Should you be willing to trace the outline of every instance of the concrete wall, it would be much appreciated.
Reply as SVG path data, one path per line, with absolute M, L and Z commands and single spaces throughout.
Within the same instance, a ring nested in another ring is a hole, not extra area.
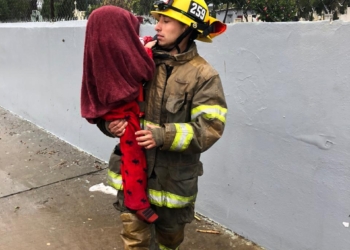
M 196 210 L 269 250 L 348 250 L 350 244 L 349 229 L 342 224 L 350 221 L 350 58 L 350 24 L 337 21 L 332 23 L 327 22 L 283 23 L 241 23 L 229 26 L 225 34 L 215 39 L 213 44 L 198 43 L 200 52 L 219 72 L 222 78 L 229 108 L 226 130 L 222 139 L 202 157 L 205 167 L 205 174 L 200 179 L 200 191 Z M 115 141 L 102 135 L 97 128 L 89 124 L 80 117 L 79 103 L 82 69 L 85 22 L 66 22 L 62 23 L 20 24 L 0 24 L 0 105 L 47 130 L 74 145 L 106 161 Z M 142 26 L 143 34 L 154 34 L 153 26 Z

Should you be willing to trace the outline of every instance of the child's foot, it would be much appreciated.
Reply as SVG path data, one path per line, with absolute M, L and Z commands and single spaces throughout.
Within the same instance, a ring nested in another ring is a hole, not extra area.
M 141 220 L 145 221 L 149 223 L 152 223 L 158 219 L 158 215 L 154 212 L 152 208 L 149 207 L 144 209 L 136 211 L 136 216 Z

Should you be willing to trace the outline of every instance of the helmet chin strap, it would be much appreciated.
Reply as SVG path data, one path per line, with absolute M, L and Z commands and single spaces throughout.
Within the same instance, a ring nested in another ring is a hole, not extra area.
M 179 46 L 179 45 L 185 37 L 189 35 L 192 31 L 195 32 L 194 28 L 188 27 L 176 40 L 174 43 L 174 44 L 175 45 L 170 48 L 165 48 L 161 46 L 158 45 L 158 42 L 157 44 L 160 49 L 168 52 L 172 51 L 175 47 L 177 51 L 177 53 L 181 53 Z M 194 40 L 189 39 L 192 41 Z M 187 48 L 186 49 L 187 51 Z

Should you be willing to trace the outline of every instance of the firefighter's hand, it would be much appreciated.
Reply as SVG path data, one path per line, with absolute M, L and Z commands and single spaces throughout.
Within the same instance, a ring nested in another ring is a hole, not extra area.
M 136 136 L 136 140 L 140 146 L 145 148 L 146 149 L 150 149 L 156 147 L 156 143 L 153 137 L 151 130 L 152 127 L 156 127 L 155 126 L 149 125 L 147 125 L 147 130 L 140 130 L 135 133 Z
M 108 128 L 113 135 L 117 137 L 121 137 L 125 132 L 125 129 L 128 124 L 126 120 L 124 119 L 118 119 L 113 121 L 109 124 Z

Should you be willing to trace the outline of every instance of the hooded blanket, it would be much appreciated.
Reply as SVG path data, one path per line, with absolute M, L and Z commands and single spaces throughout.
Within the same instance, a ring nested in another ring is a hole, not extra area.
M 94 119 L 102 116 L 108 113 L 108 112 L 136 99 L 139 93 L 140 85 L 143 81 L 147 81 L 151 80 L 153 75 L 155 66 L 153 61 L 147 54 L 139 38 L 139 21 L 133 14 L 121 8 L 114 6 L 103 6 L 93 11 L 89 18 L 86 30 L 84 54 L 83 75 L 81 93 L 81 115 L 90 122 L 94 123 Z

